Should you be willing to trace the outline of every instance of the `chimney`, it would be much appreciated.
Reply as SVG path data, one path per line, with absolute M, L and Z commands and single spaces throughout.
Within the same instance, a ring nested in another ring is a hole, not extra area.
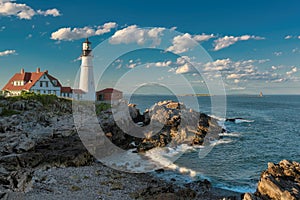
M 36 71 L 38 73 L 40 73 L 40 68 L 38 67 Z
M 48 74 L 48 70 L 45 70 L 45 73 Z
M 24 72 L 24 68 L 21 69 L 21 74 L 22 74 L 26 73 Z

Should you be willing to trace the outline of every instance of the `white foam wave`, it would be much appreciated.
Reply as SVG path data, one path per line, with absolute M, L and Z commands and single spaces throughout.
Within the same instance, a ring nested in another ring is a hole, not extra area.
M 218 125 L 222 127 L 222 128 L 226 130 L 225 121 L 227 120 L 224 118 L 213 115 L 210 115 L 210 117 L 217 119 L 217 121 Z
M 231 143 L 234 141 L 230 139 L 219 139 L 221 140 L 216 140 L 211 142 L 211 145 L 214 146 L 222 144 L 226 144 Z
M 237 119 L 236 118 L 235 123 L 252 123 L 255 121 L 253 120 L 241 119 Z
M 219 136 L 230 137 L 240 137 L 240 134 L 238 133 L 220 133 Z

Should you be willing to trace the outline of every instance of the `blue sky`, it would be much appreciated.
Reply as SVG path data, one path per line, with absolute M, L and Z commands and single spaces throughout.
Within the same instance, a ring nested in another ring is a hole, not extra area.
M 171 43 L 166 49 L 172 53 L 166 55 L 147 51 L 131 53 L 116 59 L 115 63 L 108 67 L 107 73 L 98 85 L 98 89 L 113 86 L 124 73 L 132 72 L 126 83 L 120 84 L 125 92 L 133 89 L 132 85 L 140 84 L 151 75 L 151 81 L 167 85 L 176 82 L 179 76 L 183 76 L 195 86 L 195 93 L 205 93 L 205 82 L 197 76 L 191 66 L 195 65 L 196 61 L 184 54 L 197 48 L 191 40 L 196 41 L 210 56 L 211 60 L 200 61 L 204 77 L 209 72 L 218 70 L 221 74 L 227 93 L 256 94 L 262 91 L 267 94 L 300 94 L 300 14 L 299 10 L 300 2 L 296 0 L 278 1 L 260 1 L 256 0 L 236 1 L 154 1 L 100 1 L 92 0 L 87 2 L 75 0 L 70 2 L 57 0 L 41 1 L 18 1 L 0 0 L 0 87 L 2 88 L 11 76 L 22 68 L 26 71 L 34 71 L 38 67 L 59 78 L 63 84 L 72 86 L 80 65 L 81 42 L 88 36 L 95 47 L 103 41 L 109 40 L 106 45 L 113 45 L 116 49 L 120 45 L 127 45 L 144 46 L 143 41 L 149 41 L 163 43 L 162 39 Z M 174 30 L 178 33 L 177 38 L 164 38 L 168 31 Z M 95 65 L 99 64 L 98 57 L 105 57 L 107 53 L 97 55 L 101 50 L 95 52 Z M 186 93 L 185 85 L 176 84 L 180 93 Z M 148 67 L 147 62 L 151 62 L 154 67 Z M 185 56 L 185 62 L 181 61 L 180 56 Z M 140 81 L 131 81 L 139 76 Z

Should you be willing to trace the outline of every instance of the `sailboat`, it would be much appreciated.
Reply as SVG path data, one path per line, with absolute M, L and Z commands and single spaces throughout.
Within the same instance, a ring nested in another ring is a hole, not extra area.
M 261 92 L 260 91 L 259 97 L 263 97 L 263 93 Z

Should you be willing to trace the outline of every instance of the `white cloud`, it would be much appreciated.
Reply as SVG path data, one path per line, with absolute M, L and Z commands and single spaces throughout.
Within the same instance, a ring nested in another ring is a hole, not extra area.
M 16 51 L 14 50 L 6 50 L 1 52 L 0 53 L 0 57 L 9 55 L 16 54 Z
M 191 73 L 195 72 L 195 70 L 192 66 L 187 63 L 183 65 L 178 67 L 175 72 L 176 74 L 180 74 Z
M 174 37 L 172 42 L 172 46 L 171 46 L 166 50 L 168 51 L 175 52 L 173 53 L 177 54 L 189 51 L 191 49 L 197 45 L 198 43 L 194 40 L 193 40 L 191 35 L 187 33 L 183 34 L 185 35 L 179 35 Z
M 45 11 L 39 10 L 37 10 L 37 13 L 44 16 L 53 16 L 54 17 L 61 16 L 60 11 L 55 8 L 53 9 L 49 9 Z
M 70 27 L 66 28 L 61 28 L 51 34 L 51 39 L 55 40 L 59 40 L 70 41 L 76 40 L 93 36 L 100 35 L 107 33 L 111 31 L 111 29 L 115 28 L 118 25 L 114 22 L 108 22 L 101 26 L 96 27 L 94 28 L 90 27 L 76 28 L 71 29 Z
M 265 39 L 265 38 L 257 36 L 245 35 L 240 36 L 236 37 L 232 36 L 225 36 L 221 38 L 214 40 L 214 50 L 217 51 L 221 49 L 225 48 L 234 44 L 239 41 L 244 41 L 252 39 L 253 40 L 261 40 Z
M 208 40 L 217 37 L 213 34 L 209 34 L 209 35 L 202 33 L 201 35 L 197 35 L 193 36 L 193 39 L 199 42 L 207 41 Z
M 132 59 L 128 61 L 128 64 L 126 64 L 126 67 L 132 69 L 142 64 L 142 63 L 140 59 L 132 60 Z
M 290 39 L 294 36 L 288 35 L 287 36 L 286 35 L 284 39 Z
M 300 35 L 298 36 L 292 35 L 288 35 L 283 39 L 300 39 Z
M 178 66 L 176 70 L 174 70 L 176 74 L 179 74 L 192 73 L 192 74 L 196 72 L 196 69 L 192 66 L 191 62 L 192 64 L 192 59 L 190 57 L 186 56 L 181 56 L 183 57 L 178 57 L 176 61 L 176 63 Z
M 282 54 L 282 52 L 274 52 L 274 55 L 277 56 L 281 56 Z
M 291 67 L 293 68 L 289 71 L 285 73 L 289 76 L 290 76 L 298 71 L 297 68 L 298 67 Z
M 186 33 L 182 35 L 175 36 L 172 41 L 172 47 L 171 45 L 168 49 L 167 47 L 167 51 L 170 51 L 176 54 L 177 54 L 189 51 L 190 50 L 199 44 L 196 42 L 201 42 L 206 41 L 210 39 L 215 37 L 213 34 L 207 35 L 203 33 L 202 35 L 197 35 L 193 36 L 188 33 Z
M 171 65 L 172 63 L 172 61 L 166 61 L 162 62 L 156 62 L 155 65 L 157 67 L 167 67 Z
M 230 90 L 245 90 L 247 88 L 245 87 L 234 87 L 230 88 Z
M 32 38 L 32 36 L 34 35 L 30 34 L 25 38 L 28 39 Z
M 207 63 L 203 65 L 204 69 L 203 70 L 204 76 L 207 72 L 207 74 L 211 74 L 211 72 L 217 71 L 221 72 L 226 81 L 235 83 L 253 81 L 263 80 L 264 81 L 271 81 L 276 80 L 280 78 L 285 78 L 283 73 L 282 75 L 273 73 L 275 69 L 278 69 L 278 67 L 273 66 L 267 69 L 263 70 L 259 69 L 258 65 L 256 64 L 261 64 L 260 60 L 248 60 L 234 61 L 228 58 L 226 59 L 222 59 Z
M 136 25 L 132 25 L 123 29 L 116 31 L 109 41 L 112 44 L 125 44 L 136 43 L 139 45 L 143 45 L 147 41 L 151 41 L 153 42 L 153 46 L 159 45 L 161 41 L 160 37 L 165 29 L 165 28 L 158 27 L 149 29 L 146 29 L 140 28 Z
M 26 4 L 16 3 L 12 1 L 8 0 L 0 0 L 0 16 L 16 16 L 20 19 L 28 19 L 26 20 L 32 19 L 33 16 L 38 15 L 42 15 L 46 16 L 50 15 L 56 17 L 56 16 L 60 16 L 60 12 L 56 9 L 51 9 L 44 11 L 40 11 L 42 10 L 35 11 L 34 9 L 27 5 Z

